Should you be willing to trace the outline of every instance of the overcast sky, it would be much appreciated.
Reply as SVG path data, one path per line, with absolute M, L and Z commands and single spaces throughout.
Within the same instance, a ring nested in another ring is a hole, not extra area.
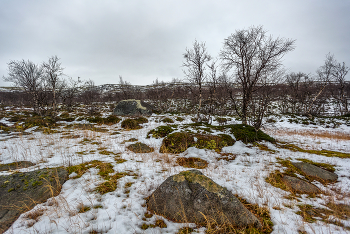
M 57 1 L 39 0 L 0 0 L 0 86 L 11 86 L 1 78 L 8 74 L 7 63 L 13 60 L 28 59 L 36 63 L 47 61 L 50 56 L 57 55 L 60 59 L 66 75 L 75 78 L 80 77 L 85 80 L 91 79 L 97 84 L 118 83 L 119 75 L 132 84 L 151 84 L 157 78 L 164 81 L 170 81 L 174 78 L 183 79 L 182 62 L 186 47 L 191 47 L 194 40 L 206 42 L 208 50 L 213 57 L 218 55 L 225 39 L 237 30 L 262 25 L 274 38 L 279 37 L 295 39 L 296 49 L 285 56 L 283 63 L 287 71 L 315 73 L 316 69 L 323 64 L 327 53 L 332 53 L 339 62 L 344 62 L 350 67 L 350 0 L 247 0 L 243 1 L 225 0 L 127 0 L 61 0 Z

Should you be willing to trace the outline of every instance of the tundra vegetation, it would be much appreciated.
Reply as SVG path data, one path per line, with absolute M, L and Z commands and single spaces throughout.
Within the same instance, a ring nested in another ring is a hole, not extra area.
M 21 181 L 22 187 L 18 187 L 7 178 L 21 178 L 22 173 L 48 168 L 64 167 L 69 176 L 60 193 L 39 204 L 34 201 L 19 208 L 26 213 L 10 226 L 0 226 L 0 233 L 8 228 L 7 233 L 35 233 L 45 230 L 49 233 L 61 232 L 82 233 L 163 233 L 269 233 L 273 232 L 310 233 L 332 233 L 349 231 L 350 203 L 349 179 L 350 137 L 350 84 L 346 79 L 349 68 L 330 54 L 326 55 L 325 63 L 312 75 L 299 72 L 283 73 L 281 58 L 294 48 L 294 40 L 270 37 L 262 27 L 253 27 L 248 29 L 238 30 L 224 40 L 224 45 L 217 58 L 209 55 L 204 42 L 195 41 L 192 48 L 185 49 L 183 67 L 186 79 L 174 79 L 170 82 L 154 81 L 152 85 L 144 86 L 132 85 L 120 76 L 118 85 L 95 85 L 93 81 L 67 78 L 57 56 L 50 57 L 49 61 L 38 64 L 25 60 L 8 62 L 9 73 L 4 80 L 14 83 L 16 88 L 0 88 L 0 191 L 9 197 L 25 187 L 36 188 L 44 185 L 50 190 L 50 180 Z M 195 167 L 209 178 L 235 195 L 260 222 L 262 227 L 237 228 L 229 223 L 216 223 L 208 216 L 205 223 L 179 223 L 147 210 L 146 200 L 167 177 Z M 126 99 L 143 100 L 155 107 L 153 115 L 145 117 L 113 116 L 113 111 L 118 102 Z M 336 180 L 328 181 L 308 174 L 297 166 L 302 162 L 336 174 Z M 291 186 L 292 181 L 298 181 L 317 188 L 317 193 L 302 193 Z M 14 205 L 5 209 L 17 209 Z M 240 59 L 248 64 L 239 63 Z

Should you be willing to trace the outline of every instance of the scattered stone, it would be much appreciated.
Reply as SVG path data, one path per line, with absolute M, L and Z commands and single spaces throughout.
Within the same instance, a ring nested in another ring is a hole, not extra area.
M 115 108 L 113 113 L 114 115 L 129 116 L 136 116 L 151 115 L 154 108 L 153 106 L 144 102 L 140 100 L 130 99 L 126 100 L 123 100 L 119 102 Z
M 131 151 L 135 153 L 149 153 L 154 151 L 154 149 L 143 143 L 139 142 L 137 142 L 137 143 L 129 145 L 127 148 Z
M 18 169 L 30 167 L 35 165 L 35 164 L 29 161 L 17 161 L 19 162 L 15 162 L 7 164 L 0 164 L 0 171 L 16 170 Z
M 295 177 L 284 175 L 282 178 L 282 179 L 286 186 L 290 188 L 293 191 L 297 193 L 310 194 L 317 194 L 321 193 L 321 190 L 316 186 L 310 183 Z
M 169 177 L 157 188 L 147 200 L 147 206 L 149 210 L 168 219 L 180 222 L 203 224 L 209 221 L 219 224 L 231 224 L 237 227 L 245 227 L 250 226 L 261 227 L 261 223 L 234 195 L 225 188 L 220 186 L 197 170 L 189 170 Z
M 308 163 L 302 162 L 292 162 L 292 165 L 299 169 L 300 170 L 308 176 L 312 178 L 321 182 L 333 182 L 337 181 L 338 177 L 338 175 L 336 174 L 316 166 Z
M 0 176 L 0 233 L 4 233 L 21 214 L 33 208 L 36 204 L 45 202 L 49 198 L 55 196 L 60 192 L 62 184 L 68 179 L 68 172 L 63 168 L 53 168 L 49 169 L 42 169 L 30 172 L 22 173 L 16 173 L 5 176 Z

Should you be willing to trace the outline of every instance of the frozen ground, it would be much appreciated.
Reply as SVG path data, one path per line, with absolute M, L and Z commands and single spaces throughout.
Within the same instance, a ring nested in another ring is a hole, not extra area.
M 167 228 L 150 228 L 146 230 L 140 229 L 143 223 L 153 223 L 159 216 L 143 220 L 146 211 L 145 200 L 167 177 L 187 169 L 176 164 L 176 156 L 199 157 L 208 161 L 210 166 L 200 171 L 217 183 L 250 202 L 269 207 L 274 226 L 273 233 L 350 233 L 345 228 L 319 221 L 311 223 L 305 222 L 301 216 L 296 214 L 299 204 L 308 204 L 322 208 L 330 199 L 338 203 L 350 204 L 350 159 L 332 158 L 318 155 L 298 152 L 277 148 L 272 143 L 264 143 L 271 149 L 276 150 L 275 154 L 250 145 L 246 145 L 239 141 L 232 145 L 221 150 L 238 156 L 232 161 L 220 160 L 220 155 L 213 151 L 191 148 L 179 155 L 160 154 L 159 149 L 163 139 L 145 138 L 148 131 L 164 124 L 159 122 L 160 116 L 153 115 L 141 130 L 124 131 L 119 124 L 108 126 L 102 126 L 107 132 L 73 129 L 61 127 L 57 133 L 47 134 L 30 129 L 24 135 L 14 134 L 10 135 L 0 134 L 0 159 L 2 164 L 25 160 L 37 163 L 33 167 L 21 169 L 22 173 L 40 168 L 75 165 L 93 160 L 98 160 L 112 163 L 116 172 L 132 171 L 138 176 L 125 176 L 118 181 L 118 187 L 115 191 L 102 195 L 95 192 L 94 188 L 104 181 L 97 173 L 97 169 L 92 168 L 80 178 L 70 179 L 64 184 L 60 194 L 28 212 L 40 211 L 42 215 L 35 220 L 29 218 L 25 212 L 6 233 L 153 233 L 175 233 L 182 227 L 195 225 L 175 223 L 164 219 Z M 305 196 L 295 199 L 286 199 L 288 193 L 265 182 L 265 178 L 274 170 L 282 167 L 275 158 L 289 159 L 294 162 L 297 158 L 305 158 L 318 162 L 334 164 L 339 178 L 337 183 L 325 186 L 317 182 L 314 183 L 328 194 L 312 198 Z M 263 130 L 278 140 L 294 143 L 303 148 L 332 150 L 350 153 L 350 140 L 334 139 L 328 136 L 340 134 L 350 134 L 350 127 L 342 124 L 336 129 L 290 123 L 286 119 L 282 122 L 267 124 Z M 156 149 L 153 153 L 137 154 L 125 149 L 131 142 L 123 142 L 132 137 Z M 104 155 L 99 153 L 102 148 L 120 155 L 126 162 L 118 164 L 114 159 L 115 155 Z M 310 132 L 328 132 L 327 137 L 311 135 Z M 81 206 L 88 206 L 92 209 L 82 213 L 77 212 Z M 191 116 L 184 116 L 185 120 L 176 124 L 191 123 Z M 129 194 L 126 190 L 125 184 L 132 181 Z M 195 233 L 204 233 L 205 228 L 197 228 Z M 350 219 L 340 221 L 350 227 Z M 122 134 L 111 135 L 115 130 Z M 1 176 L 12 172 L 0 172 Z M 230 123 L 239 123 L 232 120 Z

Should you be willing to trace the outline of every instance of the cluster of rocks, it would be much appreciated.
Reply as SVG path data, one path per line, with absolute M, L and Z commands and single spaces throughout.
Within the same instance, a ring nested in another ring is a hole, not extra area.
M 337 174 L 334 173 L 321 168 L 306 162 L 292 162 L 292 165 L 299 169 L 304 174 L 311 180 L 316 180 L 321 182 L 322 183 L 329 183 L 336 182 L 338 178 Z M 310 181 L 303 180 L 299 178 L 286 175 L 284 175 L 282 179 L 286 186 L 288 187 L 293 191 L 297 193 L 308 194 L 317 194 L 321 193 L 321 190 L 315 185 L 309 182 Z

